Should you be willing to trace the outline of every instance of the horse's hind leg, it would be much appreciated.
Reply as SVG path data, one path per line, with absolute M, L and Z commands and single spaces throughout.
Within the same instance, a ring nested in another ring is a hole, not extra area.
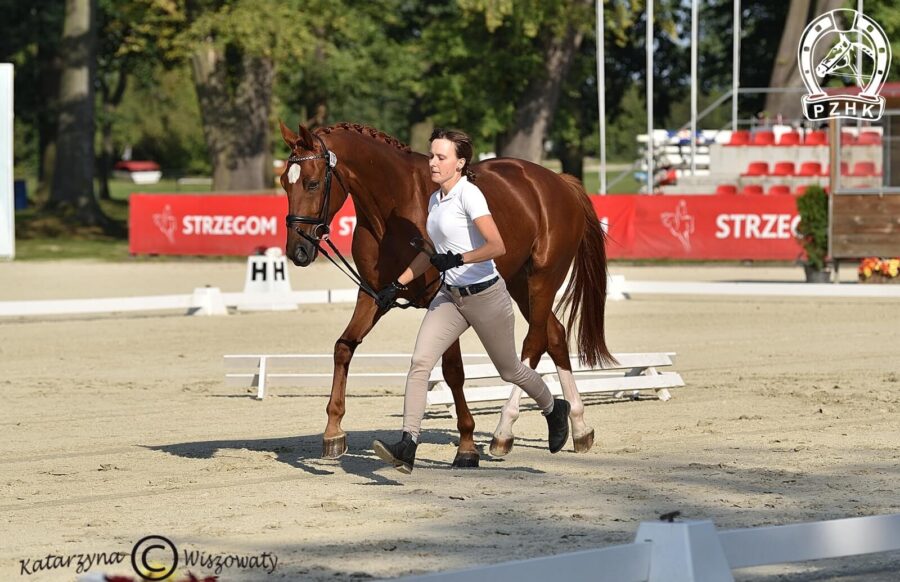
M 457 424 L 460 435 L 459 447 L 452 467 L 466 468 L 479 466 L 479 455 L 474 442 L 474 420 L 466 401 L 463 389 L 464 381 L 464 370 L 459 343 L 458 339 L 442 356 L 442 371 L 444 379 L 452 392 L 458 420 Z
M 501 416 L 497 426 L 494 432 L 490 446 L 490 452 L 492 456 L 503 456 L 509 453 L 512 449 L 514 442 L 514 435 L 512 430 L 512 426 L 518 418 L 520 409 L 520 402 L 523 390 L 517 386 L 513 386 L 510 396 L 504 405 L 501 410 Z
M 493 435 L 490 447 L 491 456 L 504 456 L 510 452 L 514 443 L 513 425 L 518 418 L 520 410 L 520 403 L 523 390 L 517 386 L 513 386 L 510 396 L 501 409 L 501 416 Z M 529 309 L 527 282 L 524 274 L 507 283 L 508 291 L 524 316 L 528 319 Z
M 585 424 L 584 417 L 584 406 L 576 385 L 569 357 L 565 328 L 552 312 L 548 322 L 548 351 L 556 366 L 564 398 L 569 402 L 571 408 L 569 416 L 572 430 L 572 435 L 575 452 L 587 452 L 594 444 L 594 429 Z

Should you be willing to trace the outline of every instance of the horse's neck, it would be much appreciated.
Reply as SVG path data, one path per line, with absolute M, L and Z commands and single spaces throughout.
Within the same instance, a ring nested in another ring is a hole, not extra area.
M 422 194 L 418 174 L 422 170 L 417 163 L 422 161 L 416 156 L 393 150 L 387 149 L 392 147 L 374 141 L 366 147 L 362 148 L 348 140 L 335 141 L 333 146 L 338 157 L 338 168 L 344 165 L 352 175 L 348 188 L 353 199 L 357 215 L 364 218 L 373 228 L 378 239 L 383 238 L 387 221 L 392 216 L 405 216 L 419 213 L 419 206 L 423 206 L 428 202 Z

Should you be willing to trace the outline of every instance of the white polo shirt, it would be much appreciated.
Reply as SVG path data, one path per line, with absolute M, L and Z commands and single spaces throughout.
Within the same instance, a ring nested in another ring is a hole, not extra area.
M 480 189 L 463 176 L 446 196 L 442 197 L 440 188 L 432 194 L 428 204 L 429 213 L 426 225 L 427 232 L 438 253 L 445 253 L 449 251 L 460 254 L 469 252 L 485 244 L 485 240 L 474 223 L 474 219 L 491 214 L 484 196 Z M 493 259 L 478 263 L 466 264 L 446 271 L 446 284 L 454 286 L 465 286 L 489 280 L 498 275 Z

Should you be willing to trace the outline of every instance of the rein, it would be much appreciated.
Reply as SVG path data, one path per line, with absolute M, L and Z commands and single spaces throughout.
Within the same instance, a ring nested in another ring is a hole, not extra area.
M 337 164 L 337 156 L 329 150 L 320 136 L 316 135 L 322 147 L 323 153 L 314 155 L 302 156 L 292 155 L 288 158 L 287 163 L 298 163 L 309 160 L 322 159 L 327 160 L 325 172 L 325 192 L 321 209 L 317 217 L 286 214 L 286 225 L 288 229 L 293 229 L 310 243 L 363 291 L 374 299 L 378 294 L 349 263 L 330 239 L 330 227 L 328 223 L 328 210 L 330 206 L 330 196 L 332 176 L 336 176 L 346 196 L 351 196 L 349 191 L 335 168 Z M 396 307 L 404 309 L 416 306 L 414 304 L 424 297 L 430 287 L 436 282 L 444 283 L 446 273 L 442 273 L 440 278 L 425 285 L 422 291 L 413 300 L 401 304 L 395 299 L 389 309 Z M 414 248 L 430 256 L 434 254 L 434 249 L 425 249 L 426 241 L 420 237 L 415 237 L 410 243 Z M 343 267 L 322 247 L 322 240 L 327 244 L 344 265 Z M 298 228 L 306 224 L 315 226 L 311 235 Z

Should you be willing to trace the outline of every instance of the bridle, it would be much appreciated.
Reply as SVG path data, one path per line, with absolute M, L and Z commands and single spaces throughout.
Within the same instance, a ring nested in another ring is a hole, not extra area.
M 288 164 L 301 162 L 310 160 L 323 159 L 327 160 L 325 174 L 324 194 L 322 206 L 318 217 L 302 216 L 290 214 L 286 214 L 286 225 L 288 229 L 294 228 L 299 234 L 318 247 L 316 243 L 320 240 L 328 240 L 330 229 L 328 217 L 332 176 L 336 176 L 345 194 L 349 197 L 349 192 L 340 175 L 336 173 L 337 158 L 335 154 L 328 149 L 321 137 L 316 136 L 322 147 L 324 153 L 304 156 L 291 155 L 287 160 Z M 312 236 L 296 227 L 306 224 L 314 225 Z
M 295 230 L 298 234 L 309 242 L 324 256 L 359 286 L 359 288 L 372 297 L 376 299 L 377 293 L 348 262 L 330 239 L 330 230 L 328 214 L 330 206 L 330 195 L 332 180 L 332 176 L 336 176 L 346 196 L 350 197 L 350 193 L 336 169 L 337 157 L 334 153 L 328 149 L 324 141 L 320 136 L 316 136 L 322 148 L 322 153 L 304 156 L 300 156 L 293 154 L 287 159 L 288 164 L 311 160 L 322 159 L 326 160 L 324 192 L 323 202 L 319 215 L 315 217 L 286 214 L 286 228 Z M 399 303 L 395 300 L 391 306 L 405 309 L 411 307 L 424 296 L 433 282 L 426 285 L 422 292 L 415 299 L 404 304 Z M 425 247 L 425 242 L 420 237 L 416 237 L 410 244 L 422 252 L 430 254 Z M 322 246 L 322 240 L 326 243 L 342 262 L 345 268 L 338 264 Z M 300 227 L 302 225 L 314 225 L 312 234 L 304 232 Z M 443 284 L 445 273 L 437 280 Z

